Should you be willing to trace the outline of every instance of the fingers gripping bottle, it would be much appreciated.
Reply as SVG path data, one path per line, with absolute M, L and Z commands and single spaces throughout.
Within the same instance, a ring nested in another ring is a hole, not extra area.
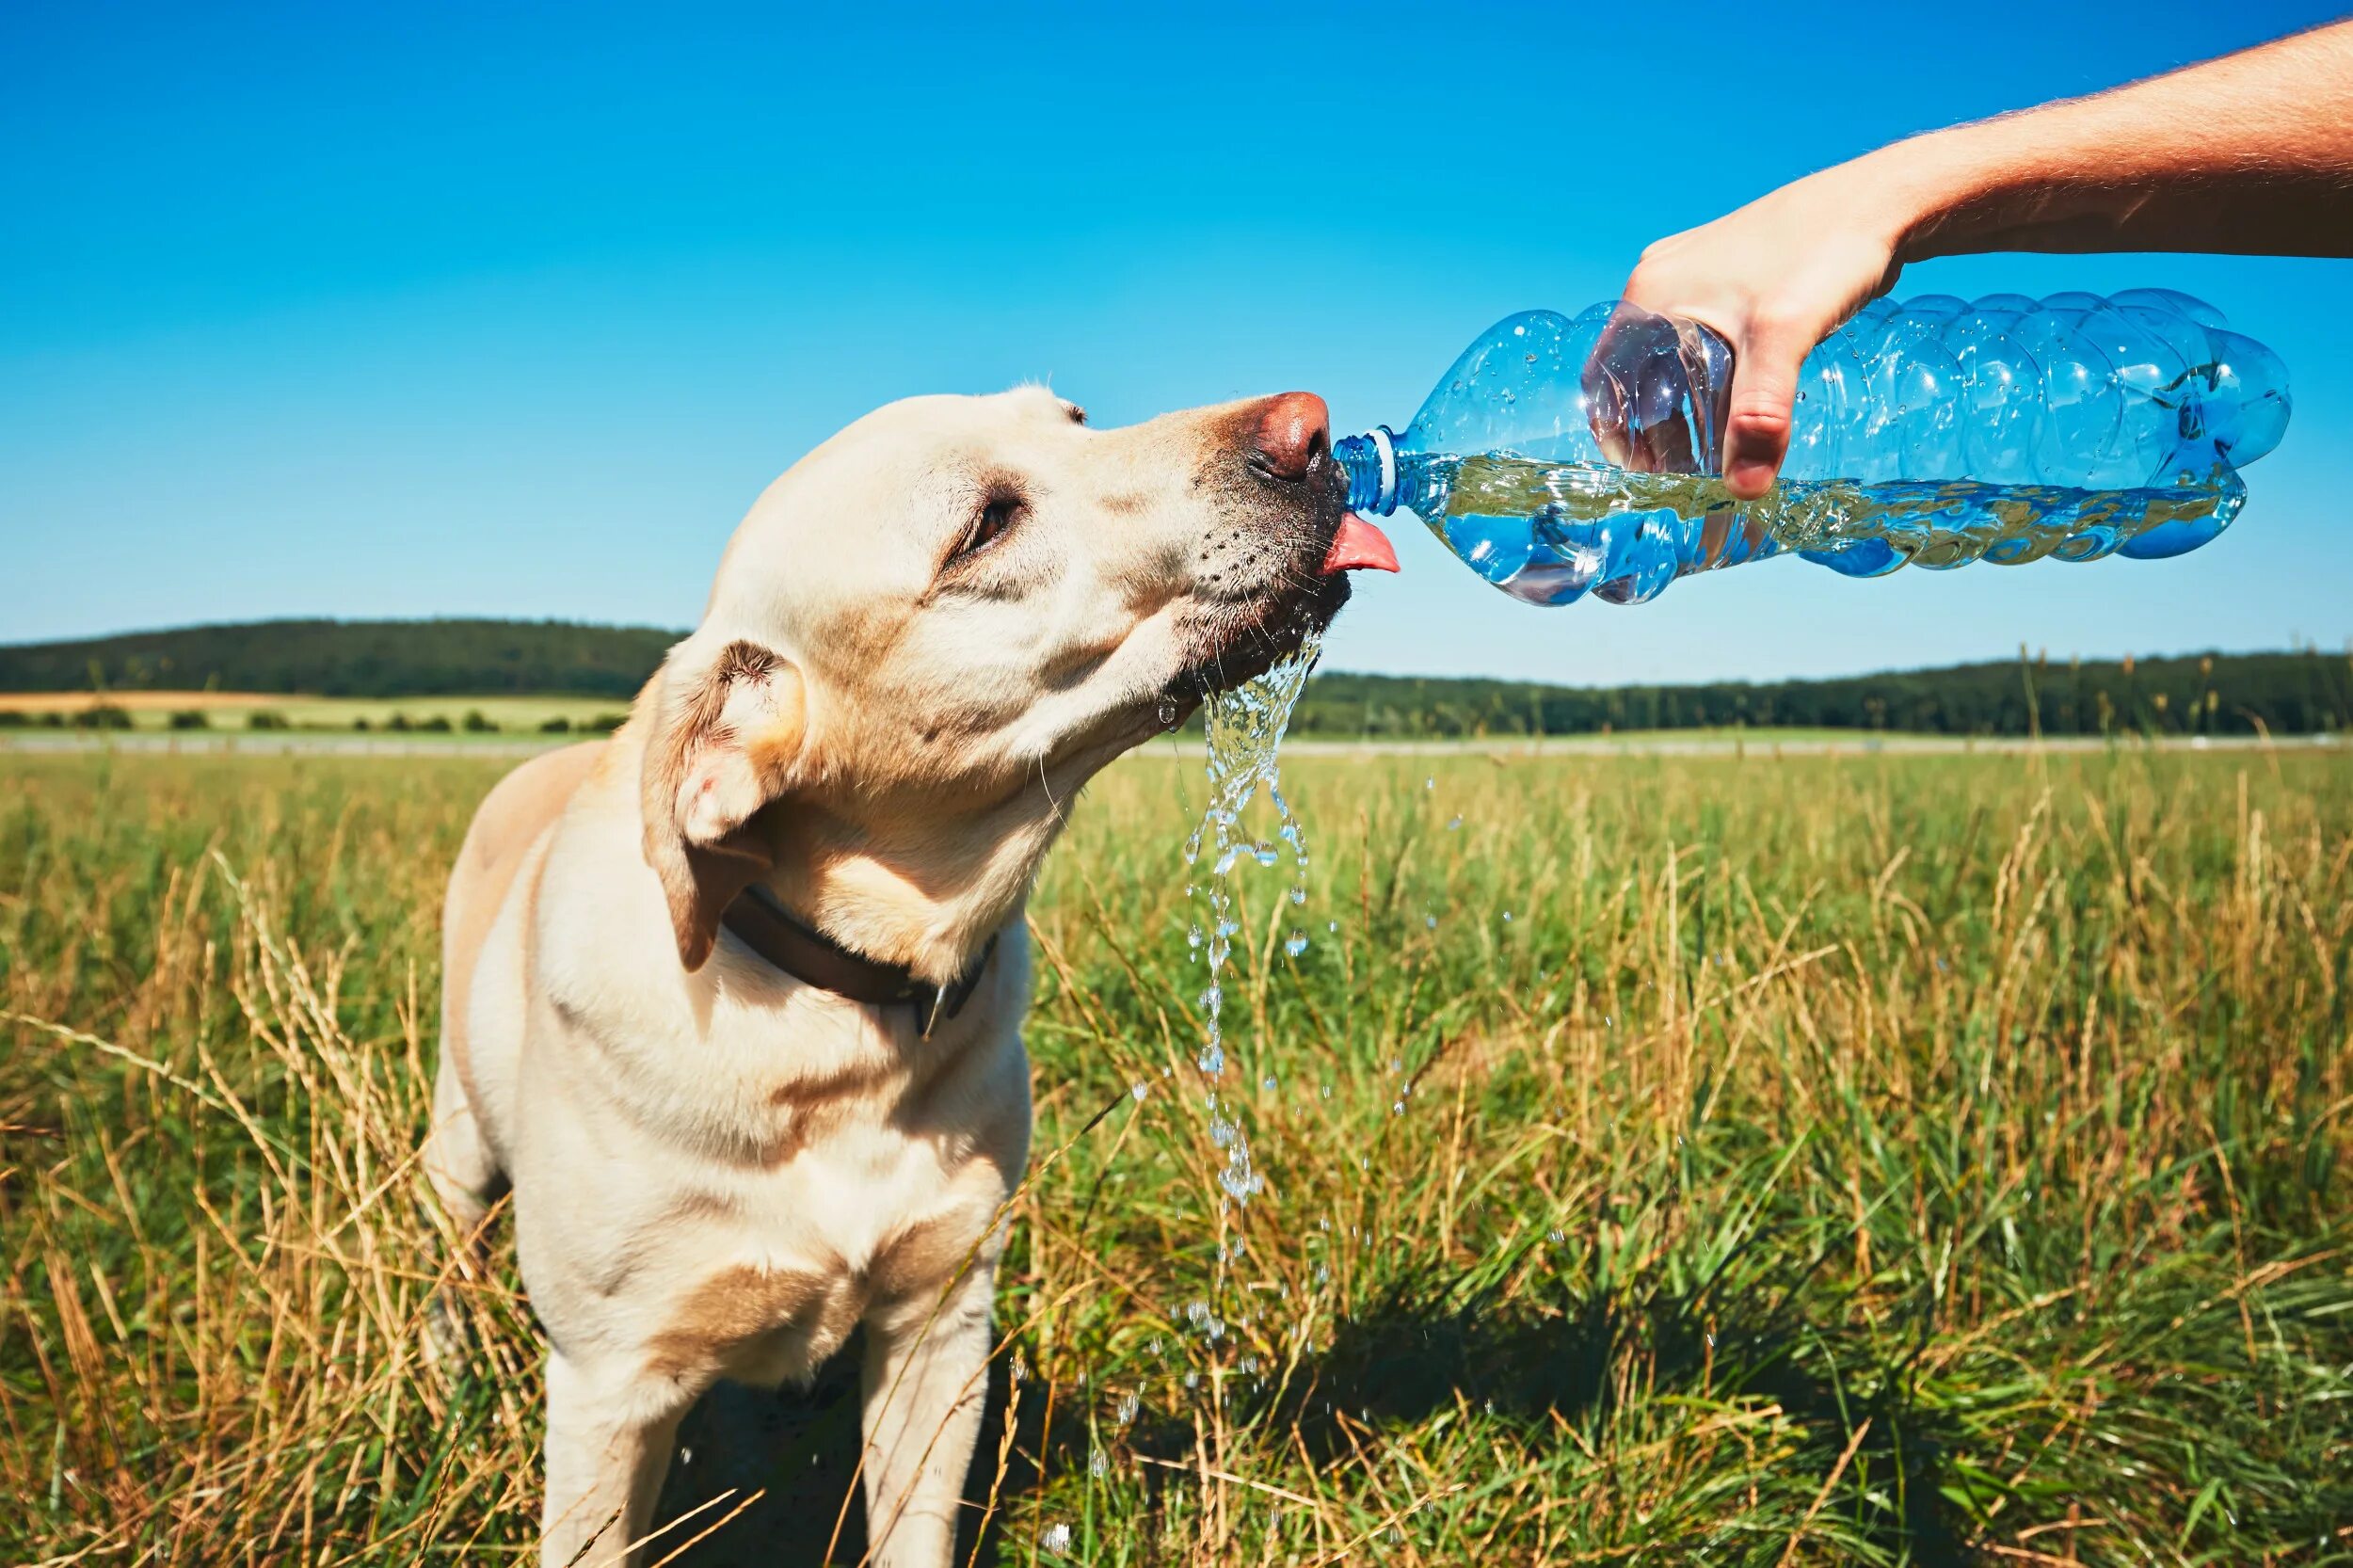
M 1378 516 L 1407 505 L 1485 580 L 1531 603 L 1645 602 L 1687 574 L 1793 553 L 1852 577 L 1879 576 L 1907 564 L 1945 569 L 1971 563 L 2172 557 L 2210 541 L 2237 515 L 2246 496 L 2236 470 L 2277 445 L 2291 409 L 2283 365 L 2200 300 L 2168 290 L 2133 290 L 2107 299 L 2086 294 L 1874 299 L 1815 349 L 1801 368 L 1788 457 L 1775 488 L 1759 503 L 1736 503 L 1719 479 L 1733 354 L 1706 326 L 1613 301 L 1572 318 L 1539 310 L 1500 321 L 1465 349 L 1401 434 L 1383 427 L 1337 443 L 1353 509 Z

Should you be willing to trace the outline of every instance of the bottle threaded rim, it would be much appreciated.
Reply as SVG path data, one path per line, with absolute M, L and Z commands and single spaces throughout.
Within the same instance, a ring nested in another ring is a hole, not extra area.
M 1332 454 L 1348 476 L 1347 504 L 1353 510 L 1385 516 L 1393 511 L 1398 502 L 1398 462 L 1394 434 L 1385 424 L 1364 434 L 1348 438 L 1335 444 Z

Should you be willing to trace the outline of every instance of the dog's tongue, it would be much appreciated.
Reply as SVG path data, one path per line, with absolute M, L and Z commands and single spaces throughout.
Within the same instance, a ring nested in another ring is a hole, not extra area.
M 1397 572 L 1400 568 L 1392 544 L 1378 527 L 1351 512 L 1344 514 L 1321 570 L 1322 574 L 1368 568 Z

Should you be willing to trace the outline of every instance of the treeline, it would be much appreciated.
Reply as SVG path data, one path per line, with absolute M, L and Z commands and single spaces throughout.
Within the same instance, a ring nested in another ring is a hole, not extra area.
M 648 628 L 487 619 L 344 621 L 320 619 L 197 626 L 76 641 L 0 647 L 0 692 L 202 690 L 382 698 L 447 695 L 559 695 L 625 698 L 632 696 L 681 632 Z
M 2238 734 L 2353 730 L 2353 659 L 2313 650 L 2112 661 L 2019 660 L 1826 680 L 1577 688 L 1496 680 L 1320 674 L 1310 682 L 1292 723 L 1295 733 L 1409 738 L 1568 735 L 1732 726 L 1897 730 L 1957 735 Z M 64 643 L 0 646 L 0 692 L 202 690 L 385 698 L 505 694 L 631 697 L 680 633 L 658 629 L 475 619 L 418 621 L 285 621 L 197 627 Z
M 1996 736 L 2105 734 L 2294 734 L 2353 729 L 2353 658 L 2310 651 L 2094 661 L 2020 660 L 1824 680 L 1585 688 L 1488 680 L 1419 679 L 1334 673 L 1313 679 L 1292 721 L 1291 733 L 1410 738 L 1575 735 L 1637 730 L 1734 727 L 1817 728 Z

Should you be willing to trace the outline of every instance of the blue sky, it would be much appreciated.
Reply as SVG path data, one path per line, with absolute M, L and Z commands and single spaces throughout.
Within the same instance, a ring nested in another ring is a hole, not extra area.
M 1289 386 L 1324 392 L 1343 427 L 1403 422 L 1464 341 L 1507 311 L 1609 297 L 1643 245 L 1798 175 L 1909 132 L 2113 84 L 2327 19 L 2324 6 L 1565 7 L 826 8 L 345 6 L 163 8 L 15 0 L 0 45 L 0 641 L 264 616 L 495 614 L 690 625 L 726 536 L 763 483 L 832 429 L 892 396 L 1048 377 L 1105 424 Z M 2297 408 L 2283 448 L 2250 470 L 2249 510 L 2217 545 L 2179 561 L 1906 574 L 1866 584 L 1785 562 L 1683 584 L 1648 607 L 1524 608 L 1485 586 L 1401 519 L 1402 577 L 1368 581 L 1332 640 L 1336 667 L 1607 681 L 1823 673 L 2012 654 L 2022 642 L 2063 655 L 2265 647 L 2353 638 L 2353 584 L 2337 484 L 2353 429 L 2353 263 L 2263 259 L 1993 256 L 1913 268 L 1902 292 L 2176 286 L 2210 299 L 2288 360 Z

